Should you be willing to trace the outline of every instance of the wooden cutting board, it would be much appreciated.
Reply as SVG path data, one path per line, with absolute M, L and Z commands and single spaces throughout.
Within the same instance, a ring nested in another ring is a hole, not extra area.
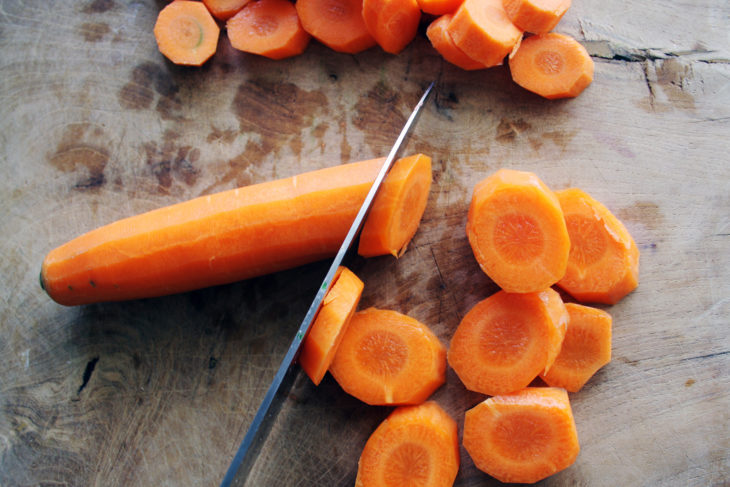
M 366 283 L 361 305 L 395 309 L 427 323 L 446 345 L 464 313 L 497 288 L 477 267 L 464 233 L 466 214 L 473 185 L 501 166 L 534 171 L 554 189 L 578 185 L 602 201 L 625 222 L 641 250 L 640 287 L 609 311 L 614 317 L 613 361 L 571 398 L 582 448 L 575 464 L 543 485 L 722 485 L 730 479 L 729 375 L 730 256 L 730 53 L 726 26 L 730 8 L 726 1 L 646 3 L 590 0 L 577 1 L 557 29 L 583 41 L 596 61 L 595 82 L 578 99 L 549 102 L 514 86 L 505 67 L 467 73 L 442 61 L 422 34 L 398 57 L 373 49 L 355 56 L 338 54 L 314 42 L 300 58 L 276 62 L 233 51 L 224 34 L 214 59 L 197 70 L 170 65 L 157 51 L 151 28 L 164 1 L 88 0 L 84 1 L 0 2 L 0 189 L 1 217 L 0 355 L 0 486 L 60 485 L 218 485 L 328 264 L 324 262 L 248 281 L 163 298 L 69 308 L 54 304 L 38 287 L 39 264 L 50 249 L 86 231 L 120 218 L 197 196 L 353 160 L 385 155 L 421 90 L 434 78 L 438 87 L 403 153 L 424 152 L 434 159 L 434 181 L 423 223 L 403 258 L 356 259 L 350 266 Z M 354 485 L 359 454 L 368 436 L 391 409 L 367 406 L 345 394 L 328 375 L 317 389 L 300 376 L 255 469 L 256 485 Z M 463 412 L 484 398 L 466 391 L 452 370 L 433 398 L 463 425 Z M 498 483 L 477 470 L 464 449 L 457 486 L 492 485 Z

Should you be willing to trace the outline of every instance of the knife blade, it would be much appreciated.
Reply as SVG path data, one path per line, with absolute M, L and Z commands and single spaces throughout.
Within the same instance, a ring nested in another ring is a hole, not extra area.
M 294 363 L 305 337 L 321 306 L 323 300 L 332 283 L 336 271 L 361 228 L 375 196 L 407 135 L 414 124 L 420 111 L 433 89 L 435 82 L 431 82 L 412 111 L 382 166 L 318 290 L 288 350 L 231 463 L 220 485 L 224 487 L 244 485 L 251 471 L 257 456 L 296 377 L 298 370 Z

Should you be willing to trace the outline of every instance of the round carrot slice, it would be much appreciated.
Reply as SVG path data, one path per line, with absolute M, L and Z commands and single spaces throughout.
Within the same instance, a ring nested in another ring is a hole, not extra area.
M 212 16 L 203 3 L 195 1 L 179 0 L 169 4 L 160 11 L 154 27 L 154 33 L 160 52 L 175 64 L 200 66 L 216 52 L 219 35 L 219 29 Z
M 250 0 L 203 0 L 204 3 L 213 16 L 220 20 L 227 20 L 243 8 Z
M 338 52 L 354 54 L 363 51 L 376 45 L 376 41 L 369 32 L 362 17 L 363 0 L 298 0 L 295 5 L 303 27 L 306 31 L 323 44 Z
M 571 0 L 503 0 L 504 8 L 511 21 L 519 28 L 525 31 L 537 34 L 546 33 L 552 30 L 559 22 L 571 4 Z
M 397 54 L 405 48 L 416 36 L 421 16 L 421 10 L 417 0 L 363 0 L 362 17 L 368 30 L 381 48 L 388 53 Z

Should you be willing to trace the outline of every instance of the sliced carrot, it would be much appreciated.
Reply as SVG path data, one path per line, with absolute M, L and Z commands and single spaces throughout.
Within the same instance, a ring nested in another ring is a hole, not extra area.
M 476 185 L 469 210 L 467 222 L 467 235 L 477 261 L 486 274 L 505 291 L 522 293 L 540 291 L 554 284 L 564 276 L 570 249 L 570 241 L 562 211 L 556 195 L 534 174 L 529 172 L 501 169 Z
M 424 13 L 439 16 L 446 14 L 451 14 L 455 12 L 464 0 L 418 0 L 419 6 Z
M 306 31 L 319 41 L 334 50 L 340 52 L 354 54 L 370 48 L 376 45 L 376 41 L 369 32 L 364 22 L 362 15 L 363 0 L 297 0 L 295 5 L 303 27 Z
M 571 244 L 570 254 L 565 275 L 557 284 L 580 302 L 591 302 L 615 304 L 638 286 L 639 260 L 639 251 L 633 239 L 624 225 L 602 204 L 580 189 L 570 188 L 556 193 L 564 213 Z
M 578 96 L 593 81 L 594 63 L 590 56 L 584 47 L 570 36 L 554 33 L 548 33 L 525 38 L 509 61 L 511 75 L 514 81 L 524 88 L 548 99 L 554 99 Z
M 213 16 L 220 20 L 226 21 L 242 9 L 245 5 L 252 0 L 203 0 L 203 2 Z
M 549 32 L 557 25 L 567 10 L 570 8 L 571 0 L 503 0 L 504 7 L 510 20 L 519 28 L 530 33 L 540 34 Z
M 568 314 L 558 293 L 549 288 L 539 293 L 512 294 L 500 291 L 475 305 L 463 318 L 452 338 L 448 352 L 448 362 L 468 389 L 490 395 L 510 393 L 525 387 L 542 372 L 548 370 L 558 354 L 567 328 Z
M 502 482 L 517 483 L 534 483 L 567 468 L 573 464 L 580 450 L 574 419 L 567 392 L 563 389 L 530 387 L 512 394 L 491 397 L 466 412 L 464 424 L 463 445 L 478 468 Z
M 288 0 L 254 0 L 249 3 L 235 15 L 227 21 L 226 25 L 228 36 L 232 46 L 239 50 L 278 60 L 301 54 L 309 44 L 311 37 L 302 27 L 295 6 Z
M 447 61 L 465 70 L 473 70 L 484 69 L 487 67 L 472 59 L 456 46 L 447 31 L 447 27 L 452 18 L 452 14 L 445 14 L 432 21 L 428 26 L 426 34 L 432 45 L 441 55 Z
M 366 26 L 381 48 L 388 53 L 396 54 L 402 51 L 416 36 L 421 16 L 421 11 L 417 0 L 363 0 L 362 16 Z
M 375 198 L 361 233 L 358 251 L 361 256 L 368 257 L 390 254 L 397 257 L 404 253 L 407 245 L 415 234 L 422 216 L 425 210 L 430 189 L 432 176 L 431 167 L 431 158 L 422 154 L 417 154 L 397 161 L 393 166 Z
M 324 298 L 322 306 L 308 334 L 303 343 L 299 359 L 300 365 L 316 386 L 320 383 L 331 363 L 349 322 L 357 307 L 364 285 L 362 281 L 346 267 L 340 266 L 334 276 L 332 285 Z
M 418 404 L 426 400 L 445 380 L 446 354 L 444 347 L 430 329 L 415 319 L 395 311 L 371 308 L 358 312 L 353 316 L 330 368 L 330 372 L 343 389 L 351 395 L 370 405 L 395 405 Z
M 360 457 L 355 487 L 386 487 L 391 486 L 447 487 L 453 485 L 459 468 L 459 448 L 456 422 L 435 402 L 429 400 L 419 405 L 398 407 L 382 422 L 369 438 Z
M 454 42 L 466 55 L 487 67 L 501 64 L 506 56 L 510 53 L 522 36 L 522 32 L 509 20 L 502 4 L 502 0 L 465 0 L 457 10 L 448 26 L 447 30 Z
M 195 1 L 180 0 L 171 3 L 164 7 L 160 12 L 154 27 L 154 33 L 160 52 L 172 62 L 176 64 L 200 66 L 216 52 L 219 35 L 219 27 L 203 3 Z
M 571 392 L 578 392 L 592 376 L 602 367 L 611 361 L 611 337 L 612 317 L 605 311 L 573 303 L 569 303 L 565 305 L 570 317 L 568 328 L 559 354 L 548 372 L 540 375 L 542 379 L 549 385 L 564 388 Z

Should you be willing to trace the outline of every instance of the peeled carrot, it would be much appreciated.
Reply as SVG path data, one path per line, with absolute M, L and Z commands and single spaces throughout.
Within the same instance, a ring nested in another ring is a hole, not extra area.
M 316 386 L 320 383 L 331 363 L 349 322 L 357 307 L 364 285 L 362 281 L 346 267 L 340 266 L 334 276 L 332 285 L 324 298 L 322 306 L 307 336 L 303 342 L 299 360 L 300 365 Z
M 404 253 L 408 243 L 413 238 L 425 209 L 430 189 L 432 176 L 431 167 L 431 158 L 422 154 L 418 154 L 410 157 L 400 159 L 391 170 L 374 200 L 366 222 L 361 232 L 358 253 L 365 257 L 369 257 L 389 254 L 398 257 Z
M 490 395 L 510 393 L 525 387 L 542 372 L 548 370 L 558 354 L 567 328 L 568 314 L 558 293 L 549 288 L 539 293 L 512 294 L 501 291 L 480 302 L 465 315 L 452 338 L 448 352 L 448 362 L 468 389 Z
M 591 302 L 615 304 L 638 286 L 639 258 L 639 251 L 633 239 L 624 225 L 602 204 L 580 189 L 570 188 L 556 193 L 564 214 L 571 243 L 570 255 L 565 276 L 558 282 L 559 286 L 581 302 Z
M 288 0 L 253 0 L 227 21 L 226 25 L 228 36 L 232 46 L 239 50 L 278 60 L 301 54 L 309 44 L 311 37 L 302 27 L 295 6 Z
M 580 449 L 574 420 L 567 392 L 563 389 L 553 388 L 531 387 L 512 394 L 491 397 L 466 412 L 464 424 L 463 445 L 478 468 L 502 482 L 517 483 L 534 483 L 567 468 L 574 463 Z
M 436 402 L 428 401 L 419 405 L 398 407 L 382 422 L 369 438 L 360 457 L 355 487 L 417 486 L 424 487 L 447 487 L 453 485 L 459 468 L 459 449 L 456 423 Z
M 175 64 L 200 66 L 214 54 L 217 48 L 219 29 L 212 16 L 203 3 L 195 1 L 178 0 L 167 5 L 160 12 L 154 27 L 154 33 L 160 52 Z
M 403 50 L 416 36 L 421 16 L 421 10 L 417 0 L 363 0 L 362 16 L 368 30 L 381 48 L 388 53 L 396 54 Z
M 571 0 L 503 0 L 504 7 L 510 20 L 519 28 L 525 31 L 537 34 L 546 33 L 554 29 L 571 5 Z
M 445 60 L 465 70 L 473 70 L 484 69 L 487 67 L 472 59 L 456 46 L 448 32 L 447 27 L 452 18 L 452 14 L 444 14 L 433 21 L 429 24 L 426 34 L 432 45 Z
M 446 353 L 444 347 L 430 329 L 415 319 L 394 311 L 370 308 L 359 312 L 353 316 L 330 368 L 330 373 L 347 393 L 370 405 L 395 405 L 418 404 L 424 401 L 445 381 Z
M 562 211 L 556 195 L 534 174 L 529 172 L 501 169 L 476 185 L 469 210 L 467 222 L 467 235 L 477 261 L 486 274 L 505 291 L 523 293 L 540 291 L 554 284 L 564 276 L 570 249 L 570 241 Z
M 509 61 L 511 75 L 514 81 L 524 88 L 548 99 L 554 99 L 578 96 L 593 81 L 594 63 L 590 56 L 584 47 L 570 36 L 554 33 L 548 33 L 525 38 Z
M 220 20 L 226 21 L 243 8 L 243 7 L 252 0 L 203 0 L 203 2 L 213 16 Z
M 564 388 L 571 392 L 578 392 L 592 376 L 602 367 L 611 361 L 611 337 L 612 317 L 605 311 L 569 302 L 566 307 L 570 316 L 569 325 L 560 352 L 549 371 L 540 376 L 548 385 Z
M 439 16 L 446 14 L 451 14 L 456 11 L 463 1 L 464 0 L 418 0 L 419 6 L 424 13 Z
M 369 32 L 364 22 L 362 15 L 363 0 L 297 0 L 295 5 L 303 28 L 315 38 L 335 51 L 353 54 L 363 51 L 376 45 L 376 41 Z

